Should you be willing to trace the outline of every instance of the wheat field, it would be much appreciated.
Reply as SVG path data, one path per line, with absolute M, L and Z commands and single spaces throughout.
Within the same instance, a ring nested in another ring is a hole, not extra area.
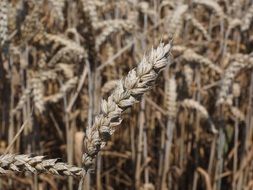
M 103 190 L 124 189 L 153 190 L 253 190 L 253 0 L 0 0 L 0 109 L 0 189 L 7 190 Z

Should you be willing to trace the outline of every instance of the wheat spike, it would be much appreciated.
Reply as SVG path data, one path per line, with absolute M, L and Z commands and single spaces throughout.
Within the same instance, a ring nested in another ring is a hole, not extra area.
M 230 112 L 232 113 L 233 117 L 233 119 L 236 119 L 240 121 L 245 121 L 245 116 L 242 111 L 237 108 L 238 107 L 230 106 Z
M 92 0 L 82 0 L 83 10 L 84 12 L 88 14 L 88 15 L 91 20 L 92 27 L 95 28 L 95 26 L 98 22 L 99 18 L 98 20 L 98 17 L 96 9 L 96 2 Z
M 104 29 L 100 35 L 96 38 L 96 48 L 98 51 L 100 47 L 106 40 L 110 35 L 119 31 L 125 30 L 126 31 L 131 31 L 134 27 L 134 26 L 130 21 L 127 21 L 123 22 L 112 22 L 108 27 Z
M 44 156 L 38 156 L 32 157 L 28 155 L 21 155 L 8 154 L 4 155 L 0 155 L 0 175 L 5 174 L 9 171 L 17 172 L 26 171 L 33 173 L 49 173 L 55 175 L 61 175 L 68 176 L 81 177 L 85 174 L 83 169 L 78 167 L 72 166 L 62 162 L 58 162 L 57 159 L 47 159 L 46 160 Z
M 222 74 L 222 70 L 219 66 L 215 65 L 212 61 L 205 57 L 198 54 L 192 50 L 190 49 L 186 49 L 188 50 L 185 50 L 182 56 L 183 60 L 187 61 L 188 62 L 193 62 L 201 64 L 201 66 L 203 65 L 204 67 L 208 67 L 210 69 L 215 71 L 216 73 L 221 74 Z
M 252 4 L 246 13 L 242 20 L 243 21 L 242 23 L 241 30 L 243 31 L 247 31 L 249 29 L 253 19 L 253 4 Z
M 179 5 L 175 10 L 172 16 L 173 17 L 168 17 L 170 18 L 169 27 L 169 32 L 168 30 L 169 35 L 174 36 L 174 38 L 177 38 L 180 34 L 183 22 L 183 16 L 186 12 L 188 9 L 188 5 L 182 4 L 184 5 Z
M 129 20 L 117 19 L 110 19 L 112 20 L 107 20 L 99 21 L 94 27 L 95 30 L 98 30 L 102 29 L 106 27 L 110 27 L 111 25 L 115 25 L 122 26 L 120 27 L 127 29 L 125 30 L 129 30 L 132 29 L 134 24 Z
M 75 87 L 78 81 L 78 77 L 74 77 L 74 78 L 69 79 L 66 83 L 62 85 L 59 91 L 59 93 L 44 98 L 44 102 L 55 102 L 53 103 L 57 102 L 64 97 L 66 93 Z
M 192 69 L 189 65 L 184 65 L 184 69 L 183 67 L 184 71 L 184 74 L 186 82 L 188 86 L 188 88 L 189 88 L 193 81 L 194 73 Z
M 122 122 L 121 116 L 122 112 L 129 107 L 139 100 L 142 95 L 150 89 L 152 84 L 157 77 L 159 72 L 170 63 L 169 56 L 170 51 L 171 47 L 171 43 L 166 45 L 160 44 L 157 49 L 152 50 L 150 54 L 144 57 L 140 63 L 136 68 L 132 69 L 124 79 L 120 80 L 117 86 L 114 91 L 107 100 L 102 100 L 101 106 L 101 110 L 100 114 L 96 116 L 92 127 L 86 129 L 87 137 L 84 142 L 85 148 L 85 152 L 82 159 L 84 168 L 87 170 L 93 165 L 93 161 L 97 153 L 104 147 L 106 143 L 114 132 L 116 128 L 114 128 Z
M 32 90 L 31 88 L 26 88 L 22 94 L 17 105 L 12 112 L 14 115 L 18 110 L 22 109 L 25 104 L 30 96 L 30 94 Z
M 5 43 L 7 39 L 8 25 L 8 5 L 7 0 L 1 0 L 0 3 L 0 46 L 1 46 Z
M 184 108 L 189 109 L 194 109 L 199 112 L 201 117 L 204 119 L 208 120 L 210 122 L 211 126 L 211 130 L 213 134 L 217 134 L 218 132 L 210 118 L 209 114 L 208 113 L 208 112 L 204 106 L 203 106 L 198 102 L 192 99 L 186 99 L 182 101 L 180 105 Z
M 209 118 L 209 115 L 205 107 L 203 106 L 198 102 L 192 99 L 186 99 L 181 102 L 181 106 L 188 109 L 194 109 L 196 110 L 201 114 L 202 118 L 207 119 Z
M 175 119 L 177 114 L 177 92 L 176 90 L 177 86 L 176 81 L 174 77 L 174 76 L 166 80 L 165 86 L 166 102 L 166 107 L 169 119 Z
M 202 33 L 202 34 L 208 41 L 212 39 L 211 38 L 207 31 L 201 23 L 195 18 L 194 17 L 194 16 L 188 14 L 186 17 L 186 19 L 190 21 L 193 26 Z
M 217 105 L 224 103 L 225 103 L 228 96 L 229 93 L 230 95 L 230 92 L 233 82 L 234 79 L 237 75 L 242 69 L 247 68 L 249 69 L 253 67 L 253 58 L 248 56 L 249 55 L 237 54 L 232 57 L 231 62 L 227 69 L 226 69 L 224 74 L 222 80 L 220 87 L 219 95 L 218 96 Z
M 41 15 L 40 10 L 40 6 L 41 2 L 39 0 L 39 3 L 34 4 L 34 8 L 31 13 L 32 14 L 27 15 L 23 24 L 21 27 L 21 34 L 22 38 L 29 41 L 30 40 L 37 35 L 38 35 L 38 33 L 42 32 L 44 28 L 41 22 L 40 21 Z
M 65 0 L 51 0 L 49 1 L 52 5 L 53 11 L 53 13 L 56 15 L 54 16 L 60 20 L 60 22 L 64 22 L 65 18 L 64 20 L 63 9 L 65 5 Z
M 35 106 L 40 112 L 41 113 L 45 110 L 43 98 L 44 94 L 44 88 L 43 81 L 39 78 L 33 78 L 31 81 L 31 85 L 32 91 L 31 93 L 33 100 Z
M 193 0 L 193 3 L 196 4 L 202 5 L 207 7 L 208 8 L 212 10 L 221 18 L 225 18 L 225 15 L 222 9 L 222 8 L 216 1 L 212 0 Z

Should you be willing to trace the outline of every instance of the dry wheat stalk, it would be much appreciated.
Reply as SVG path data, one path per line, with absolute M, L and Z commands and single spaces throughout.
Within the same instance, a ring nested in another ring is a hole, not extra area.
M 122 122 L 121 116 L 122 112 L 129 107 L 139 100 L 142 95 L 150 89 L 152 84 L 157 77 L 159 72 L 170 63 L 169 56 L 171 47 L 171 43 L 166 45 L 160 44 L 157 49 L 153 49 L 148 56 L 144 56 L 143 60 L 140 63 L 136 68 L 132 69 L 124 79 L 120 80 L 117 86 L 114 91 L 107 100 L 102 100 L 101 106 L 101 110 L 100 114 L 96 116 L 92 128 L 87 128 L 86 135 L 87 136 L 84 142 L 85 147 L 85 151 L 82 160 L 84 168 L 87 170 L 93 165 L 93 161 L 100 149 L 104 147 L 106 143 L 117 128 L 114 128 Z
M 49 173 L 55 175 L 61 175 L 78 177 L 82 177 L 85 173 L 83 169 L 78 167 L 72 166 L 62 162 L 58 162 L 58 160 L 56 159 L 47 159 L 46 160 L 44 156 L 38 156 L 32 157 L 28 155 L 21 155 L 8 154 L 4 155 L 0 155 L 0 175 L 3 174 L 7 174 L 8 171 L 18 172 L 27 171 L 38 174 L 41 173 Z

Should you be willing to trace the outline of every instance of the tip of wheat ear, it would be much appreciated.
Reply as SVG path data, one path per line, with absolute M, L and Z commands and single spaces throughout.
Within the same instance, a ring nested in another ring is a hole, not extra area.
M 112 93 L 107 100 L 102 100 L 101 106 L 101 110 L 100 114 L 95 117 L 92 127 L 88 127 L 86 131 L 86 138 L 84 142 L 85 151 L 82 159 L 83 165 L 85 170 L 89 170 L 94 164 L 94 160 L 100 149 L 104 147 L 106 143 L 110 138 L 116 129 L 116 126 L 120 124 L 122 120 L 121 115 L 123 111 L 127 108 L 132 106 L 136 102 L 137 102 L 144 93 L 150 90 L 156 79 L 160 71 L 164 68 L 171 63 L 170 58 L 170 53 L 172 45 L 172 41 L 167 44 L 161 43 L 156 49 L 152 49 L 149 54 L 145 55 L 142 60 L 137 67 L 129 71 L 126 77 L 125 77 L 119 81 L 115 89 Z

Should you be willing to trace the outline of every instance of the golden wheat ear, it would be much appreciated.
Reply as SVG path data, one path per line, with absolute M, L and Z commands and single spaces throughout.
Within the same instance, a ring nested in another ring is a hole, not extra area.
M 84 168 L 87 170 L 91 168 L 93 164 L 94 159 L 100 150 L 104 147 L 106 143 L 122 121 L 121 115 L 123 111 L 130 107 L 136 102 L 137 102 L 144 93 L 150 90 L 158 75 L 160 71 L 170 64 L 170 51 L 172 46 L 172 42 L 165 44 L 161 43 L 156 49 L 152 49 L 150 53 L 144 57 L 137 67 L 133 69 L 128 73 L 126 77 L 119 81 L 115 89 L 112 93 L 107 100 L 102 100 L 101 106 L 101 110 L 100 114 L 96 116 L 92 127 L 86 129 L 86 138 L 84 141 L 85 151 L 82 159 Z

